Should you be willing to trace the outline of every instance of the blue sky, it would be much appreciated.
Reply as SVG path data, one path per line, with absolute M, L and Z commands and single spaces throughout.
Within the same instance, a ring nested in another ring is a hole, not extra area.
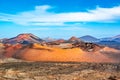
M 85 35 L 91 35 L 99 38 L 104 37 L 109 37 L 114 36 L 120 34 L 120 0 L 0 0 L 0 38 L 8 38 L 13 37 L 21 33 L 32 33 L 42 38 L 46 37 L 59 38 L 64 38 L 66 39 L 72 36 L 76 36 L 79 37 Z

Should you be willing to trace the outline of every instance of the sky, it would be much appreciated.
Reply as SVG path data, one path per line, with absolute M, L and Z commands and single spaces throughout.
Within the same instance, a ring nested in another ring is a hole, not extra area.
M 9 38 L 17 36 L 18 34 L 25 33 L 31 33 L 36 35 L 41 38 L 49 37 L 56 38 L 64 38 L 66 39 L 71 37 L 72 36 L 80 37 L 86 35 L 90 35 L 98 38 L 115 36 L 120 34 L 120 0 L 0 0 L 0 38 Z

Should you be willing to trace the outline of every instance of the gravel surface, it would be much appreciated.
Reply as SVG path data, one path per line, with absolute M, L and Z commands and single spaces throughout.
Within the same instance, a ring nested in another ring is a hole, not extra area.
M 8 63 L 1 63 L 0 66 L 0 80 L 120 80 L 120 63 L 90 63 L 83 62 L 79 63 L 71 62 L 64 63 L 66 62 L 61 63 L 57 62 L 12 62 Z

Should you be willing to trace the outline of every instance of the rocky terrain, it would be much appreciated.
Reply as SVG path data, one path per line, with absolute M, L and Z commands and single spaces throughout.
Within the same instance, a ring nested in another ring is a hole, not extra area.
M 83 63 L 67 62 L 68 63 L 63 62 L 59 63 L 61 62 L 13 62 L 11 63 L 4 63 L 0 64 L 0 80 L 120 80 L 120 64 L 118 63 L 91 63 L 81 62 Z

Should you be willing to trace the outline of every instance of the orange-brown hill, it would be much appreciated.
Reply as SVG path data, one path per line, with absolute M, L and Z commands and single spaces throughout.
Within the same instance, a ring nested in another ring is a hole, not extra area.
M 20 50 L 23 46 L 20 44 L 10 45 L 12 44 L 7 44 L 3 45 L 5 46 L 5 53 L 3 55 L 6 57 L 13 57 L 13 56 L 17 51 L 21 51 Z
M 7 55 L 11 55 L 11 57 L 19 58 L 24 60 L 33 61 L 52 61 L 67 62 L 120 62 L 120 58 L 119 60 L 120 55 L 119 51 L 114 49 L 108 48 L 106 47 L 100 50 L 93 52 L 87 52 L 79 48 L 64 49 L 58 48 L 53 48 L 45 46 L 40 46 L 42 45 L 36 43 L 28 47 L 23 48 L 20 48 L 20 46 L 15 48 L 19 49 L 17 48 L 19 48 L 21 49 L 17 50 L 13 49 L 13 53 L 9 53 L 8 51 Z
M 67 41 L 71 42 L 78 41 L 82 41 L 80 39 L 74 36 L 73 36 Z

